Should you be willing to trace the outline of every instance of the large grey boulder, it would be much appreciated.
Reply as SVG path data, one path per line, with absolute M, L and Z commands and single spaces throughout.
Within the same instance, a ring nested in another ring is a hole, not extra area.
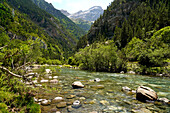
M 158 97 L 157 98 L 157 93 L 153 90 L 151 88 L 143 86 L 139 86 L 136 91 L 136 99 L 143 102 L 146 102 L 146 100 L 152 101 L 156 101 Z

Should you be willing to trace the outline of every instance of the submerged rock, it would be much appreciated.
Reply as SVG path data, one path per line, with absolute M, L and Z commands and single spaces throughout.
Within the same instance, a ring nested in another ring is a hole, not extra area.
M 103 100 L 99 102 L 103 105 L 108 105 L 110 103 L 108 101 L 104 100 Z
M 95 85 L 91 86 L 92 88 L 99 89 L 104 89 L 104 85 Z
M 136 99 L 143 102 L 146 102 L 146 100 L 154 101 L 157 100 L 157 93 L 155 91 L 148 87 L 143 86 L 139 86 L 137 89 L 136 94 Z
M 84 85 L 79 81 L 74 81 L 76 82 L 72 83 L 72 86 L 75 90 L 75 88 L 84 88 Z
M 145 108 L 142 108 L 138 110 L 132 109 L 132 113 L 153 113 L 151 111 Z
M 94 81 L 96 82 L 100 82 L 100 79 L 99 78 L 95 78 Z
M 67 102 L 61 102 L 57 104 L 57 108 L 63 108 L 67 106 L 66 103 Z

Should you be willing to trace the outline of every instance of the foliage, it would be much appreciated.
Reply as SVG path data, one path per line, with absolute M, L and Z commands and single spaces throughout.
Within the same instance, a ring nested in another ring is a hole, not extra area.
M 112 41 L 111 42 L 99 43 L 95 43 L 91 45 L 90 46 L 80 50 L 75 56 L 76 60 L 78 60 L 80 65 L 80 68 L 95 71 L 104 71 L 115 72 L 119 72 L 123 70 L 126 70 L 126 61 L 123 60 L 121 52 L 117 50 L 117 48 Z
M 40 105 L 36 104 L 31 104 L 33 105 L 29 105 L 28 104 L 27 109 L 29 109 L 29 112 L 32 113 L 41 113 Z
M 0 113 L 8 113 L 7 108 L 8 108 L 6 104 L 2 103 L 0 103 Z

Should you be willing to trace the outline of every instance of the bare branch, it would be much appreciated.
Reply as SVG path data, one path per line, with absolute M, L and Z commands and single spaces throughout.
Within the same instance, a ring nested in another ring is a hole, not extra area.
M 8 46 L 9 45 L 4 45 L 6 46 L 0 47 L 0 50 Z
M 3 72 L 4 71 L 9 74 L 18 78 L 23 78 L 23 76 L 19 75 L 16 74 L 8 70 L 7 68 L 3 67 L 0 66 L 0 68 Z
M 29 65 L 33 63 L 30 62 L 26 63 L 23 65 L 15 69 L 18 70 L 26 66 L 27 65 Z

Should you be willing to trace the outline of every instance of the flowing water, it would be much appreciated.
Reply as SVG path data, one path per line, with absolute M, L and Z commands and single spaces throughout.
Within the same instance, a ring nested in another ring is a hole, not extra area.
M 138 75 L 119 74 L 115 73 L 93 72 L 84 71 L 78 70 L 73 69 L 61 68 L 61 71 L 56 74 L 51 75 L 47 75 L 39 78 L 40 79 L 52 79 L 57 76 L 59 81 L 57 84 L 45 83 L 41 84 L 48 89 L 47 91 L 43 90 L 37 91 L 39 92 L 36 98 L 41 99 L 45 99 L 52 100 L 56 97 L 63 97 L 64 99 L 63 101 L 67 103 L 67 106 L 63 106 L 63 108 L 56 107 L 58 103 L 51 103 L 46 106 L 41 106 L 43 113 L 52 113 L 58 111 L 62 113 L 69 113 L 67 112 L 76 113 L 87 113 L 95 111 L 97 113 L 112 113 L 117 112 L 117 113 L 121 112 L 125 113 L 138 112 L 149 112 L 149 111 L 157 113 L 166 113 L 170 112 L 170 105 L 158 102 L 143 103 L 135 99 L 135 94 L 131 93 L 127 93 L 122 91 L 122 87 L 126 86 L 132 89 L 132 90 L 136 90 L 138 86 L 143 85 L 151 88 L 157 92 L 159 98 L 165 97 L 170 99 L 170 79 L 168 78 L 154 77 Z M 80 81 L 86 86 L 81 89 L 73 89 L 71 84 L 75 81 Z M 81 102 L 81 106 L 75 107 L 71 107 L 74 100 L 78 100 Z M 99 78 L 101 82 L 94 82 L 94 78 Z

